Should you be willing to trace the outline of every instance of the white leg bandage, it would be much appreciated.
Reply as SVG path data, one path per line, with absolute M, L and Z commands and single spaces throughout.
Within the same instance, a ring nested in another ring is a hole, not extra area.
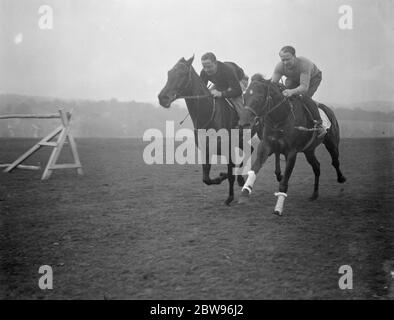
M 287 194 L 282 192 L 278 192 L 274 194 L 274 195 L 278 197 L 276 205 L 274 210 L 279 212 L 279 214 L 282 214 L 283 211 L 284 201 L 287 196 Z
M 246 182 L 242 189 L 243 190 L 245 189 L 249 191 L 249 193 L 251 193 L 253 188 L 254 183 L 256 179 L 256 175 L 254 171 L 250 170 L 252 171 L 248 171 L 248 177 Z

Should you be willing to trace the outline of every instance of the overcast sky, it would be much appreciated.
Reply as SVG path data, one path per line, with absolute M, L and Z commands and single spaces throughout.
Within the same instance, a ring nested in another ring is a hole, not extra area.
M 134 100 L 156 102 L 156 96 L 166 82 L 166 72 L 182 57 L 188 58 L 195 54 L 194 68 L 199 72 L 201 68 L 200 59 L 204 52 L 213 51 L 220 60 L 237 62 L 249 75 L 258 72 L 270 76 L 279 59 L 278 52 L 283 45 L 294 45 L 298 55 L 308 57 L 323 71 L 323 81 L 315 97 L 324 102 L 347 103 L 374 100 L 394 100 L 394 81 L 393 0 L 385 0 L 199 0 L 4 0 L 0 0 L 0 93 L 17 93 L 66 98 Z M 37 9 L 45 3 L 53 8 L 53 30 L 41 30 L 38 25 L 40 15 Z M 337 11 L 342 4 L 350 5 L 353 10 L 353 30 L 341 30 L 337 24 L 341 14 Z

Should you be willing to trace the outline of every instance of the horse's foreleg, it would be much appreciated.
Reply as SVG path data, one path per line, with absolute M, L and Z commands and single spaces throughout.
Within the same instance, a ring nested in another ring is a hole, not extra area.
M 204 164 L 202 165 L 203 169 L 203 182 L 207 185 L 211 185 L 212 183 L 212 182 L 209 175 L 210 175 L 210 173 L 211 165 L 209 164 Z
M 233 172 L 234 164 L 231 163 L 227 165 L 228 170 L 227 175 L 228 175 L 229 189 L 229 195 L 226 201 L 225 202 L 226 205 L 229 205 L 234 199 L 234 187 L 235 177 L 233 174 Z
M 281 173 L 280 160 L 280 155 L 279 153 L 275 153 L 275 174 L 278 182 L 280 182 L 282 178 L 283 177 Z
M 305 154 L 306 158 L 309 164 L 311 165 L 315 176 L 314 189 L 312 196 L 311 195 L 310 200 L 314 200 L 318 198 L 319 192 L 319 186 L 320 168 L 320 164 L 315 155 L 314 150 L 311 151 L 306 153 Z
M 221 173 L 218 178 L 212 179 L 209 177 L 210 173 L 211 165 L 209 164 L 203 164 L 203 182 L 207 185 L 216 185 L 220 184 L 229 177 L 227 173 Z
M 292 173 L 296 161 L 297 153 L 294 149 L 294 151 L 290 151 L 286 156 L 286 166 L 283 178 L 279 184 L 279 192 L 283 192 L 286 193 L 288 189 L 288 182 Z
M 283 178 L 281 180 L 279 186 L 279 192 L 278 192 L 274 194 L 278 197 L 276 205 L 273 213 L 278 215 L 282 215 L 284 202 L 285 198 L 287 197 L 288 183 L 289 180 L 291 175 L 296 161 L 297 153 L 295 150 L 291 150 L 286 156 L 286 166 Z
M 251 169 L 248 173 L 248 177 L 246 182 L 242 189 L 241 195 L 239 201 L 239 203 L 243 203 L 247 201 L 247 199 L 252 191 L 254 183 L 256 179 L 256 176 L 263 165 L 271 154 L 271 149 L 270 145 L 267 144 L 262 141 L 258 144 L 257 157 L 253 164 Z
M 242 175 L 237 175 L 237 182 L 240 187 L 243 187 L 245 183 L 245 180 Z M 239 144 L 240 144 L 239 148 L 242 150 L 244 150 L 243 147 L 243 139 L 240 138 Z M 255 147 L 251 146 L 251 155 L 253 154 L 254 148 Z M 244 163 L 245 162 L 241 162 L 241 165 L 240 163 L 239 167 L 243 167 Z M 253 137 L 253 132 L 251 136 Z
M 245 182 L 245 180 L 242 175 L 237 175 L 237 182 L 240 187 L 244 186 Z

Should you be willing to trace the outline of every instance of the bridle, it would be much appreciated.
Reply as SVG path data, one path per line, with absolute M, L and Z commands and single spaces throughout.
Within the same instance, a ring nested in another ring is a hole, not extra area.
M 269 115 L 282 105 L 286 100 L 289 104 L 293 115 L 295 119 L 295 117 L 293 109 L 293 105 L 290 100 L 286 97 L 283 97 L 283 99 L 272 107 L 271 106 L 272 102 L 272 98 L 270 92 L 270 84 L 266 85 L 267 89 L 266 98 L 262 107 L 262 113 L 260 114 L 254 109 L 251 107 L 247 106 L 243 107 L 254 115 L 254 118 L 251 124 L 252 128 L 256 127 L 259 123 L 260 121 L 264 123 L 266 122 L 269 117 Z M 264 110 L 269 110 L 265 113 Z
M 198 118 L 198 114 L 200 99 L 208 98 L 212 98 L 213 100 L 213 107 L 210 118 L 209 119 L 201 128 L 195 128 L 195 130 L 202 129 L 206 129 L 211 122 L 213 121 L 216 111 L 216 101 L 214 97 L 209 93 L 208 95 L 208 93 L 204 95 L 180 95 L 176 94 L 175 97 L 174 101 L 179 99 L 183 99 L 188 100 L 188 99 L 193 100 L 193 99 L 197 100 L 197 107 L 196 105 L 197 113 L 197 120 Z M 183 92 L 191 88 L 192 84 L 192 66 L 182 62 L 178 62 L 181 64 L 185 66 L 188 70 L 188 80 L 182 91 Z M 183 123 L 190 114 L 189 112 L 184 119 L 180 122 L 180 125 L 184 124 Z
M 263 121 L 264 117 L 264 113 L 260 114 L 254 109 L 248 106 L 246 106 L 243 108 L 247 110 L 250 112 L 254 115 L 254 118 L 252 124 L 251 123 L 252 128 L 256 127 L 259 123 L 261 121 Z M 272 99 L 269 92 L 269 87 L 268 87 L 266 95 L 266 98 L 262 108 L 262 110 L 266 110 L 267 107 L 269 107 L 272 101 Z
M 214 97 L 210 94 L 200 95 L 180 95 L 176 94 L 175 96 L 175 100 L 182 99 L 198 99 L 196 100 L 203 98 Z M 190 88 L 192 84 L 192 67 L 191 65 L 189 66 L 186 64 L 182 62 L 178 62 L 181 64 L 185 66 L 188 70 L 188 81 L 184 88 L 183 87 L 182 92 L 184 92 Z

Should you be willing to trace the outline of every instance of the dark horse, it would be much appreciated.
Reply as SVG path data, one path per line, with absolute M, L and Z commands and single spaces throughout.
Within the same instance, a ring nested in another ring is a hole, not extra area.
M 259 75 L 254 75 L 244 96 L 245 104 L 245 111 L 240 120 L 240 126 L 244 128 L 253 127 L 256 122 L 263 122 L 262 139 L 259 144 L 256 159 L 248 173 L 248 178 L 243 188 L 239 203 L 247 201 L 257 174 L 270 155 L 275 154 L 277 160 L 275 172 L 279 185 L 279 192 L 275 194 L 278 198 L 274 213 L 280 215 L 282 214 L 284 200 L 287 196 L 288 182 L 295 164 L 297 153 L 303 152 L 308 162 L 312 167 L 315 177 L 314 190 L 310 199 L 314 200 L 318 197 L 319 188 L 320 165 L 315 155 L 315 149 L 321 142 L 325 145 L 332 158 L 332 164 L 336 170 L 338 183 L 344 183 L 346 179 L 340 170 L 338 145 L 340 139 L 338 122 L 333 112 L 326 106 L 319 103 L 319 107 L 325 112 L 331 123 L 327 133 L 323 138 L 317 139 L 317 135 L 312 118 L 299 97 L 289 98 L 284 98 L 279 85 L 273 83 L 269 80 L 265 80 Z M 286 167 L 283 177 L 281 173 L 279 161 L 280 154 L 284 154 L 286 161 Z M 310 99 L 305 102 L 314 103 Z
M 158 96 L 160 105 L 168 109 L 172 102 L 178 99 L 184 98 L 195 129 L 196 146 L 198 143 L 197 130 L 202 129 L 206 130 L 211 129 L 217 130 L 224 129 L 229 131 L 238 125 L 238 117 L 236 112 L 227 103 L 224 99 L 214 99 L 210 92 L 192 66 L 194 56 L 188 60 L 180 59 L 168 73 L 168 78 L 166 84 Z M 234 186 L 235 176 L 233 172 L 234 165 L 230 158 L 227 165 L 227 173 L 220 173 L 219 177 L 212 179 L 209 177 L 211 165 L 208 158 L 203 167 L 203 182 L 208 185 L 216 185 L 228 179 L 229 183 L 229 196 L 225 202 L 228 206 L 234 199 Z M 244 180 L 242 176 L 238 174 L 237 181 L 240 186 L 244 186 Z M 209 156 L 209 143 L 206 143 L 206 155 Z M 216 153 L 220 154 L 220 145 L 218 142 L 218 149 Z M 239 144 L 240 148 L 243 146 Z

